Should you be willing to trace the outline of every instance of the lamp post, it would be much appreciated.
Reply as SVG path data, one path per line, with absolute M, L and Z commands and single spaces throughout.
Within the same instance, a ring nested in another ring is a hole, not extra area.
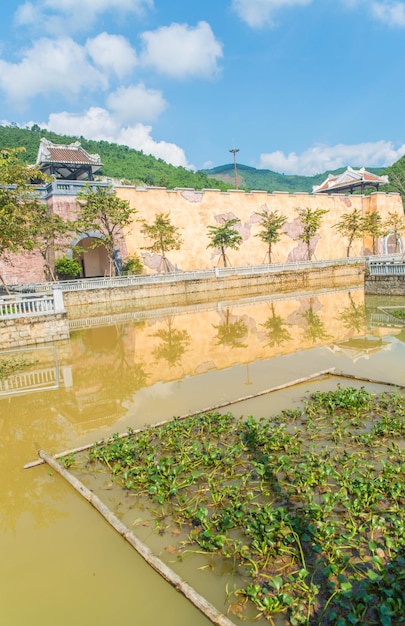
M 238 188 L 237 168 L 236 163 L 236 153 L 239 152 L 239 149 L 235 148 L 233 148 L 228 151 L 232 153 L 233 153 L 234 161 L 234 170 L 235 186 L 236 191 Z

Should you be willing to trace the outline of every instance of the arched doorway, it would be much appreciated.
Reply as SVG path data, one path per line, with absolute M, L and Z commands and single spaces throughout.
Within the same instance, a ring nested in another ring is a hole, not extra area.
M 400 235 L 395 236 L 395 233 L 390 233 L 385 236 L 383 243 L 383 254 L 400 254 L 404 252 L 404 246 L 403 241 Z
M 74 258 L 78 260 L 82 268 L 81 276 L 85 278 L 110 276 L 110 262 L 106 248 L 102 245 L 94 245 L 97 240 L 101 239 L 101 237 L 96 235 L 91 235 L 85 234 L 80 240 L 76 241 L 74 245 L 79 247 L 82 251 L 73 253 Z

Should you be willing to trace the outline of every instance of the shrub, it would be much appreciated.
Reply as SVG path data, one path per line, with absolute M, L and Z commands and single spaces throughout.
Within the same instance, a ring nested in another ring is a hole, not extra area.
M 141 260 L 138 255 L 135 254 L 128 257 L 122 267 L 123 274 L 141 274 L 143 270 L 143 265 Z
M 79 276 L 81 271 L 81 267 L 80 263 L 76 260 L 72 258 L 68 257 L 61 257 L 55 261 L 55 269 L 56 273 L 60 279 L 69 278 L 73 278 Z

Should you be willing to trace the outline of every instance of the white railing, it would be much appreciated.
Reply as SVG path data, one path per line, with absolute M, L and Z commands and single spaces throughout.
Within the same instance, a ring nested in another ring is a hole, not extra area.
M 55 289 L 52 293 L 19 294 L 0 297 L 0 320 L 11 319 L 34 316 L 60 313 L 65 311 L 63 303 L 63 295 L 61 289 Z
M 127 287 L 154 284 L 173 283 L 185 281 L 219 279 L 224 277 L 250 275 L 250 276 L 291 271 L 329 267 L 339 265 L 360 265 L 367 266 L 390 263 L 395 263 L 401 259 L 403 255 L 384 255 L 376 257 L 354 257 L 323 260 L 300 261 L 284 263 L 265 264 L 253 266 L 242 266 L 221 268 L 215 267 L 211 269 L 188 271 L 178 271 L 166 273 L 135 275 L 81 279 L 44 283 L 20 285 L 13 287 L 17 291 L 25 292 L 50 291 L 58 289 L 64 292 L 100 289 L 109 289 L 117 287 Z
M 378 263 L 372 262 L 368 264 L 368 270 L 370 275 L 383 276 L 405 276 L 405 262 L 398 262 Z

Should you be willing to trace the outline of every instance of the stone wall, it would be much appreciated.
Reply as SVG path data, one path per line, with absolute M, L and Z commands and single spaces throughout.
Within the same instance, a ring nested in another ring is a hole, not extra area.
M 345 213 L 357 209 L 364 215 L 369 212 L 378 212 L 384 220 L 390 211 L 403 216 L 403 207 L 400 194 L 376 192 L 368 196 L 356 195 L 314 195 L 306 193 L 296 193 L 255 191 L 249 192 L 231 190 L 227 192 L 212 190 L 177 189 L 116 187 L 118 197 L 128 200 L 134 211 L 134 221 L 125 231 L 125 236 L 119 243 L 119 252 L 122 260 L 134 252 L 143 258 L 145 274 L 163 270 L 161 255 L 148 252 L 145 248 L 152 243 L 141 232 L 140 219 L 152 224 L 157 213 L 168 213 L 173 225 L 179 229 L 183 242 L 180 249 L 167 254 L 171 268 L 186 271 L 204 269 L 222 265 L 219 249 L 208 248 L 209 241 L 207 226 L 221 224 L 224 219 L 239 218 L 240 224 L 235 225 L 243 239 L 239 250 L 227 250 L 228 263 L 233 266 L 259 265 L 268 262 L 267 246 L 258 236 L 260 218 L 257 213 L 265 210 L 278 212 L 287 218 L 280 241 L 273 247 L 272 262 L 294 262 L 308 259 L 306 247 L 298 238 L 300 233 L 300 224 L 297 210 L 306 208 L 326 210 L 319 233 L 313 240 L 311 250 L 314 259 L 320 260 L 346 257 L 347 239 L 339 234 L 335 227 Z M 9 262 L 0 261 L 0 273 L 8 284 L 43 282 L 43 264 L 39 254 L 10 255 Z M 47 198 L 50 210 L 66 218 L 73 218 L 77 209 L 75 196 L 54 195 Z M 354 242 L 351 256 L 372 254 L 372 243 L 370 238 L 364 237 Z M 66 244 L 67 249 L 79 240 L 73 234 Z M 383 240 L 379 240 L 377 253 L 385 253 Z M 64 254 L 59 250 L 58 256 Z
M 381 276 L 365 276 L 365 293 L 368 295 L 405 296 L 405 276 L 388 276 L 385 275 Z
M 265 210 L 278 212 L 287 218 L 280 241 L 273 248 L 272 262 L 294 262 L 308 259 L 306 247 L 298 238 L 301 231 L 298 210 L 308 208 L 326 210 L 319 233 L 312 242 L 311 250 L 314 260 L 342 258 L 347 256 L 347 238 L 340 235 L 335 226 L 341 220 L 343 215 L 357 209 L 364 215 L 369 212 L 378 212 L 384 220 L 390 211 L 403 216 L 403 207 L 400 195 L 377 192 L 368 196 L 354 195 L 315 195 L 304 193 L 275 192 L 271 194 L 261 191 L 244 192 L 236 191 L 221 192 L 216 190 L 199 191 L 183 189 L 170 190 L 153 188 L 143 189 L 128 187 L 117 187 L 117 193 L 122 199 L 126 199 L 137 212 L 136 217 L 152 223 L 157 213 L 168 213 L 173 224 L 178 228 L 183 239 L 183 244 L 179 250 L 169 252 L 167 256 L 172 268 L 186 271 L 222 266 L 219 250 L 206 247 L 210 244 L 207 226 L 221 224 L 224 219 L 238 218 L 241 222 L 236 227 L 242 237 L 242 244 L 238 250 L 227 250 L 230 266 L 257 265 L 268 262 L 267 247 L 258 236 L 260 218 L 257 213 Z M 126 240 L 129 253 L 141 254 L 146 273 L 162 270 L 161 257 L 144 250 L 150 242 L 141 232 L 138 224 L 134 223 L 126 232 Z M 372 242 L 368 236 L 354 242 L 351 256 L 372 254 Z M 378 253 L 384 253 L 383 240 L 378 240 Z
M 69 327 L 67 313 L 62 313 L 53 315 L 44 315 L 4 320 L 0 320 L 0 345 L 3 350 L 31 345 L 35 345 L 67 339 L 69 339 Z
M 64 302 L 69 311 L 71 307 L 82 307 L 101 304 L 109 305 L 119 302 L 126 301 L 128 305 L 139 309 L 152 307 L 170 303 L 174 305 L 181 305 L 202 302 L 206 302 L 219 297 L 233 299 L 241 297 L 298 291 L 310 289 L 357 285 L 362 284 L 364 279 L 364 264 L 356 265 L 337 265 L 320 268 L 310 268 L 299 270 L 292 270 L 275 273 L 240 276 L 223 277 L 207 280 L 192 280 L 117 288 L 64 292 Z

